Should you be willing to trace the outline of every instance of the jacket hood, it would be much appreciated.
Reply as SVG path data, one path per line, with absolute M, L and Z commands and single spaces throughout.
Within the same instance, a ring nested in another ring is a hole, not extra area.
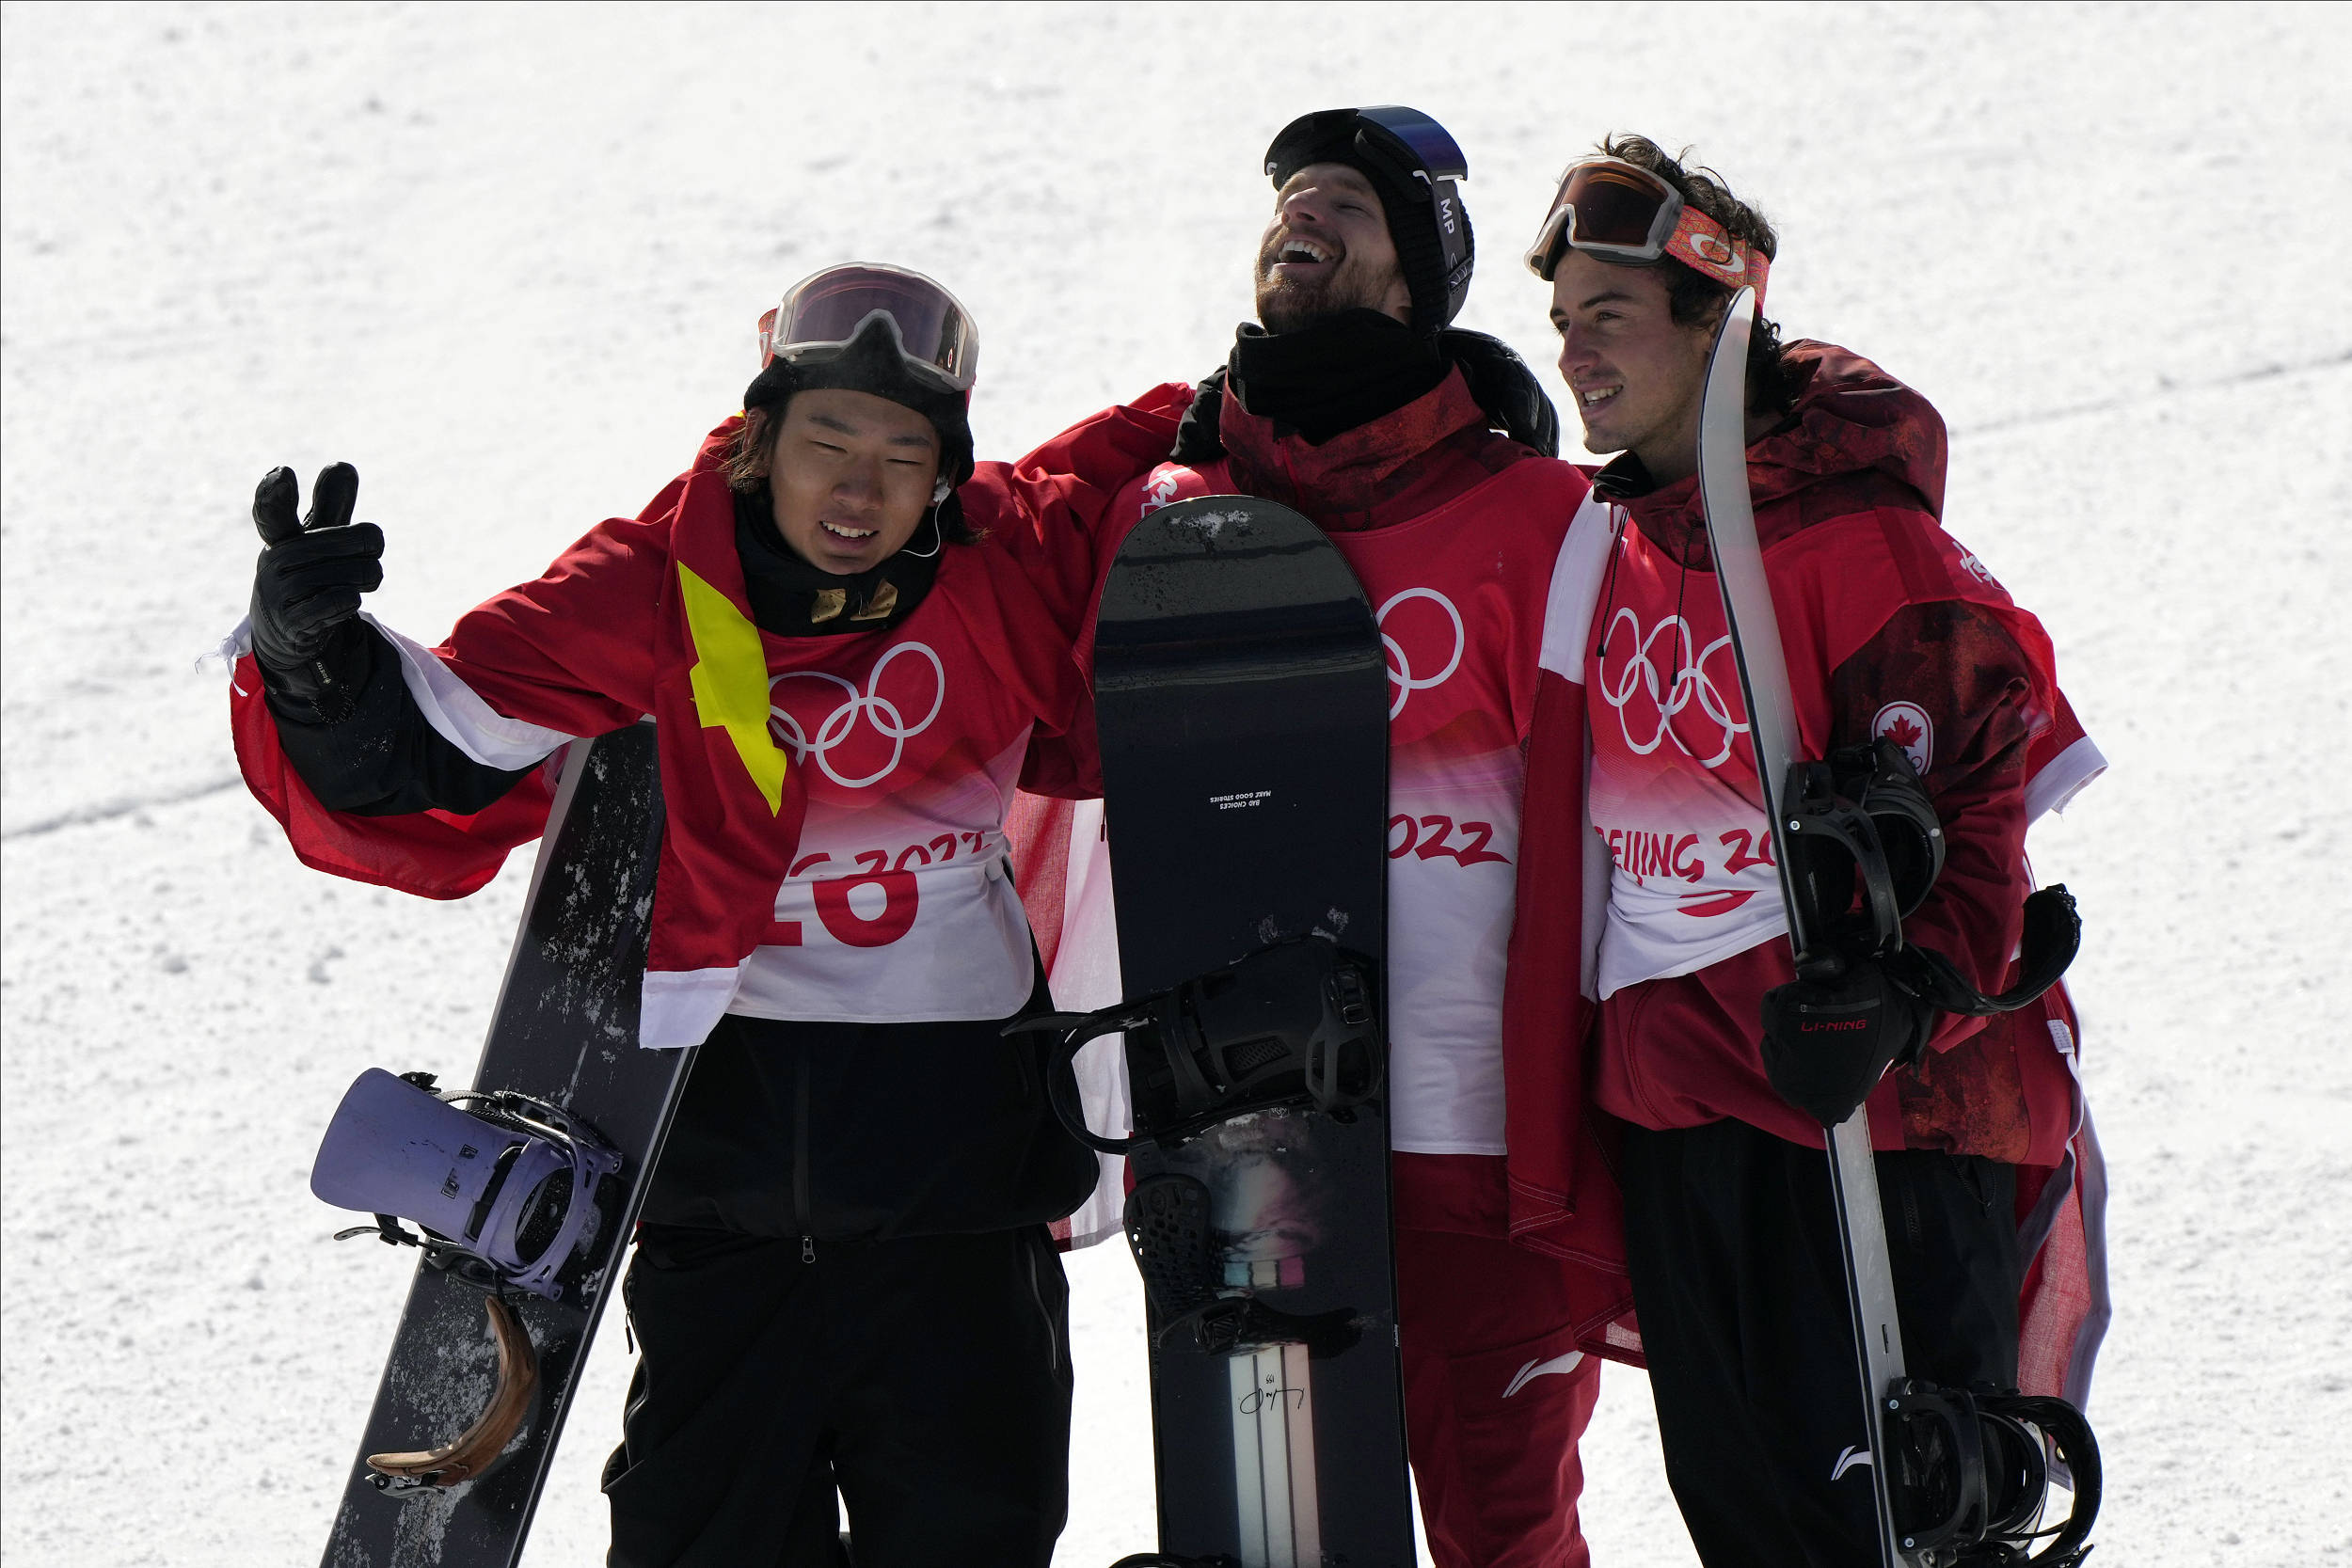
M 1791 415 L 1748 446 L 1748 478 L 1761 541 L 1768 546 L 1811 523 L 1881 506 L 1920 511 L 1940 520 L 1946 483 L 1947 442 L 1944 421 L 1927 399 L 1864 357 L 1834 345 L 1801 340 L 1788 345 L 1787 354 L 1806 374 Z M 1653 541 L 1696 568 L 1707 556 L 1696 476 L 1651 489 L 1641 465 L 1628 454 L 1604 467 L 1595 483 L 1604 495 L 1622 503 Z

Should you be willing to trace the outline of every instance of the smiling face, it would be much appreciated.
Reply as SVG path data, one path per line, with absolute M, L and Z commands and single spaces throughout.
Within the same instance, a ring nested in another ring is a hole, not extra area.
M 1291 176 L 1279 192 L 1276 213 L 1263 238 L 1257 264 L 1256 305 L 1261 323 L 1271 332 L 1291 331 L 1341 310 L 1362 308 L 1383 311 L 1400 321 L 1410 322 L 1410 297 L 1380 200 L 1364 175 L 1345 165 L 1326 163 L 1306 166 Z
M 1571 249 L 1562 260 L 1554 276 L 1551 320 L 1562 340 L 1559 370 L 1574 396 L 1587 450 L 1597 454 L 1631 450 L 1661 485 L 1693 473 L 1706 367 L 1714 338 L 1713 321 L 1684 326 L 1673 321 L 1668 285 L 1656 268 L 1611 264 Z
M 797 392 L 788 403 L 771 452 L 769 475 L 776 527 L 791 549 L 814 567 L 837 575 L 853 575 L 875 566 L 908 544 L 930 506 L 942 451 L 938 434 L 924 414 L 872 393 L 820 388 Z

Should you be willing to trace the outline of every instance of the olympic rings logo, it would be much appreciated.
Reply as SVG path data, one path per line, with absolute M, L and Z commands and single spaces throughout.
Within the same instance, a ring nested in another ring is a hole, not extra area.
M 1459 611 L 1446 596 L 1432 588 L 1417 587 L 1399 592 L 1377 609 L 1375 619 L 1382 631 L 1381 639 L 1386 654 L 1389 676 L 1396 688 L 1389 717 L 1395 720 L 1414 691 L 1430 689 L 1443 683 L 1459 667 L 1467 647 L 1465 626 Z M 1452 625 L 1453 652 L 1441 670 L 1433 675 L 1419 677 L 1402 644 L 1385 630 L 1391 611 L 1412 598 L 1431 600 L 1442 610 Z
M 844 788 L 863 788 L 887 778 L 902 759 L 905 741 L 928 729 L 945 705 L 945 667 L 935 652 L 922 643 L 909 641 L 891 648 L 873 665 L 864 692 L 850 680 L 823 672 L 789 671 L 771 677 L 770 728 L 777 742 L 790 750 L 796 762 L 804 764 L 813 758 L 826 776 Z M 934 675 L 934 695 L 928 712 L 910 723 L 897 703 L 880 693 L 883 673 L 893 661 L 911 653 L 929 662 Z M 847 699 L 820 722 L 812 740 L 794 715 L 773 701 L 779 687 L 790 680 L 811 680 L 837 687 Z M 848 778 L 833 764 L 832 753 L 851 736 L 861 719 L 869 720 L 876 734 L 890 742 L 889 760 L 871 773 Z
M 1610 624 L 1600 648 L 1600 698 L 1617 712 L 1626 744 L 1637 755 L 1650 754 L 1670 736 L 1680 750 L 1712 770 L 1731 755 L 1737 736 L 1747 732 L 1750 726 L 1736 716 L 1730 698 L 1705 668 L 1709 659 L 1731 644 L 1728 633 L 1693 654 L 1691 625 L 1679 615 L 1666 618 L 1645 635 L 1633 610 L 1620 607 Z M 1711 756 L 1700 757 L 1675 727 L 1675 719 L 1695 702 L 1700 711 L 1722 729 L 1721 744 Z M 1613 680 L 1610 673 L 1610 657 L 1621 623 L 1631 627 L 1633 646 Z M 1645 698 L 1656 725 L 1645 741 L 1634 736 L 1630 713 L 1637 693 Z M 1671 636 L 1672 677 L 1664 674 L 1652 654 L 1661 639 Z

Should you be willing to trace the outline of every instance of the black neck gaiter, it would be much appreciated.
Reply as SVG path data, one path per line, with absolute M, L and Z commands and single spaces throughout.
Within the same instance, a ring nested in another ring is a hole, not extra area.
M 1272 333 L 1251 323 L 1240 326 L 1230 362 L 1230 387 L 1248 412 L 1297 432 L 1310 445 L 1318 445 L 1406 405 L 1438 387 L 1451 369 L 1435 343 L 1391 316 L 1366 308 L 1334 313 L 1291 332 Z
M 736 539 L 753 619 L 762 630 L 784 637 L 851 634 L 885 629 L 905 619 L 928 594 L 935 578 L 942 546 L 940 508 L 934 508 L 906 546 L 866 572 L 845 576 L 820 571 L 790 549 L 774 525 L 771 493 L 764 481 L 755 491 L 735 494 Z

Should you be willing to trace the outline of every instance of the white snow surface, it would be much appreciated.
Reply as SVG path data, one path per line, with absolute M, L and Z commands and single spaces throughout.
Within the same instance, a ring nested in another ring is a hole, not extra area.
M 1469 150 L 1483 267 L 1465 319 L 1549 364 L 1545 293 L 1518 263 L 1560 165 L 1615 127 L 1693 147 L 1781 225 L 1770 314 L 1867 354 L 1936 400 L 1953 430 L 1948 524 L 2051 628 L 2066 687 L 2115 768 L 2036 844 L 2040 869 L 2081 896 L 2086 1069 L 2112 1167 L 2115 1319 L 2092 1402 L 2109 1480 L 2099 1561 L 2137 1567 L 2352 1562 L 2352 1053 L 2346 1053 L 2346 641 L 2352 325 L 2342 306 L 2352 226 L 2351 13 L 2341 8 L 1284 8 L 9 6 L 0 15 L 5 95 L 0 593 L 5 1053 L 0 1555 L 38 1565 L 308 1563 L 321 1547 L 405 1283 L 405 1258 L 326 1237 L 345 1219 L 306 1192 L 314 1143 L 342 1088 L 370 1064 L 467 1075 L 508 947 L 528 857 L 470 901 L 434 905 L 309 873 L 234 780 L 220 673 L 191 666 L 243 613 L 254 550 L 247 498 L 269 467 L 352 460 L 390 547 L 376 612 L 425 639 L 606 515 L 631 514 L 682 466 L 753 373 L 753 321 L 798 276 L 850 257 L 896 260 L 946 278 L 984 324 L 979 448 L 1006 457 L 1110 400 L 1213 368 L 1248 307 L 1248 260 L 1270 205 L 1259 151 L 1292 114 L 1342 103 L 1406 102 L 1438 115 Z M 1066 1564 L 1100 1564 L 1152 1541 L 1139 1291 L 1121 1248 L 1072 1259 L 1079 1391 Z M 1613 1368 L 1586 1449 L 1585 1521 L 1601 1568 L 1692 1561 L 1661 1475 L 1644 1377 Z M 598 1464 L 615 1439 L 628 1357 L 609 1322 L 525 1560 L 541 1568 L 602 1559 Z

